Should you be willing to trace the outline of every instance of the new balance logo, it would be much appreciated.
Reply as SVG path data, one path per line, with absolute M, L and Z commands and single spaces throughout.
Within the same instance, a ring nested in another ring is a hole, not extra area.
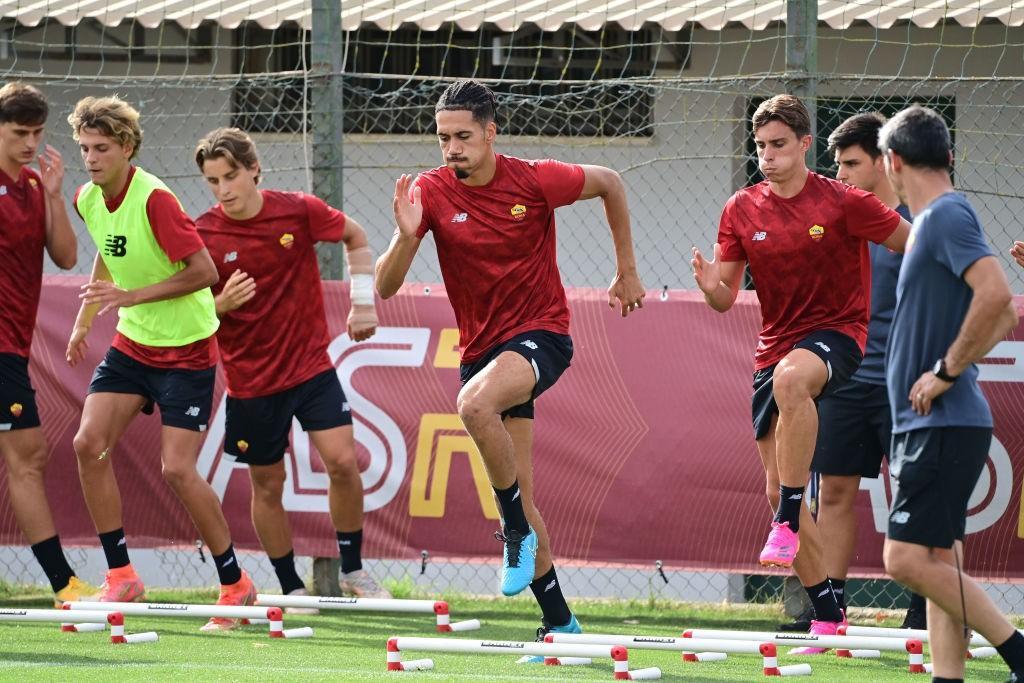
M 104 253 L 109 256 L 118 257 L 124 257 L 126 254 L 126 246 L 127 238 L 123 235 L 111 235 L 106 238 Z
M 538 345 L 531 340 L 526 340 L 522 342 L 521 341 L 521 345 L 525 346 L 533 350 L 538 350 Z
M 185 412 L 186 415 L 192 417 L 198 417 L 200 413 L 200 408 L 197 406 L 190 406 Z
M 820 347 L 821 348 L 828 354 L 831 350 L 829 346 L 828 346 L 824 343 L 819 341 L 815 343 L 815 345 Z
M 454 223 L 465 223 L 468 219 L 468 213 L 457 213 L 452 217 L 451 222 Z
M 910 518 L 910 513 L 906 511 L 898 511 L 893 513 L 890 517 L 890 522 L 897 524 L 904 524 L 908 522 Z
M 794 500 L 798 501 L 803 499 L 802 498 L 803 494 L 802 493 L 799 493 L 789 496 L 788 500 Z
M 226 253 L 223 260 L 224 263 L 228 263 L 236 261 L 238 256 L 237 251 L 231 251 L 233 252 Z
M 117 546 L 121 546 L 126 545 L 126 541 L 125 537 L 123 537 L 118 541 Z
M 765 231 L 758 231 L 753 234 L 752 239 L 754 241 L 765 241 L 767 234 Z
M 352 545 L 352 541 L 350 540 L 339 540 L 338 542 L 339 546 L 350 546 Z
M 554 588 L 557 584 L 557 579 L 553 579 L 550 583 L 545 586 L 544 591 L 545 592 L 546 592 Z
M 350 412 L 350 405 L 347 401 L 342 403 L 342 411 L 345 412 Z

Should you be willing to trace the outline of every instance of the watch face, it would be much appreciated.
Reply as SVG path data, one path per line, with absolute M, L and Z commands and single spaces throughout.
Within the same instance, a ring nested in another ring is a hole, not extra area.
M 939 359 L 935 364 L 933 368 L 933 373 L 939 375 L 942 371 L 942 359 Z

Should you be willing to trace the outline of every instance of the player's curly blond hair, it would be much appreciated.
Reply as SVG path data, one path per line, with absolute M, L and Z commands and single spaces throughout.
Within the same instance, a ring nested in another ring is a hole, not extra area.
M 143 132 L 140 123 L 140 114 L 136 109 L 116 96 L 107 97 L 88 97 L 81 99 L 67 119 L 72 129 L 74 140 L 79 140 L 81 130 L 86 128 L 95 130 L 105 136 L 115 139 L 123 146 L 132 146 L 132 153 L 130 158 L 134 158 L 142 144 Z
M 259 169 L 259 161 L 255 143 L 247 133 L 237 128 L 222 127 L 211 131 L 198 142 L 195 152 L 195 159 L 201 173 L 207 159 L 225 158 L 232 168 L 243 167 L 250 170 Z M 260 182 L 261 174 L 257 173 L 255 180 L 257 184 Z

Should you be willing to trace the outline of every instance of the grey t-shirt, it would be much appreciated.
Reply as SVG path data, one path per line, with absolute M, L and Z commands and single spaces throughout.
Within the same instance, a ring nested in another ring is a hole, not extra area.
M 941 196 L 915 217 L 898 279 L 896 308 L 886 351 L 886 377 L 893 418 L 893 433 L 902 433 L 918 429 L 953 426 L 992 428 L 993 422 L 989 407 L 978 386 L 976 366 L 972 365 L 964 371 L 951 388 L 932 403 L 931 412 L 923 416 L 914 412 L 908 397 L 911 387 L 924 372 L 932 369 L 936 361 L 944 356 L 960 330 L 973 296 L 973 291 L 963 279 L 964 272 L 979 259 L 993 254 L 986 241 L 976 213 L 963 195 L 951 192 Z

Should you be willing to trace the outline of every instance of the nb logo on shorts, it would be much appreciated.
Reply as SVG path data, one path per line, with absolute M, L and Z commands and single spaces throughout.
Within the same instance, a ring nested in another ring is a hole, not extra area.
M 186 415 L 192 417 L 198 417 L 200 413 L 200 408 L 197 406 L 190 406 L 185 412 Z
M 521 345 L 528 347 L 532 350 L 538 350 L 538 345 L 531 340 L 525 340 L 521 342 Z
M 828 346 L 824 343 L 819 341 L 815 343 L 815 345 L 820 347 L 821 348 L 828 354 L 831 350 L 829 346 Z
M 126 246 L 127 238 L 123 235 L 111 235 L 106 238 L 104 253 L 109 256 L 118 257 L 122 257 L 126 255 Z
M 347 401 L 342 403 L 342 411 L 345 412 L 350 412 L 350 406 L 348 402 Z
M 898 511 L 893 513 L 890 517 L 890 521 L 895 524 L 904 524 L 908 522 L 911 516 L 910 512 L 904 511 Z
M 758 231 L 753 234 L 752 239 L 754 241 L 765 241 L 767 234 L 765 231 Z
M 468 219 L 468 213 L 457 213 L 452 217 L 451 222 L 454 223 L 465 223 Z

